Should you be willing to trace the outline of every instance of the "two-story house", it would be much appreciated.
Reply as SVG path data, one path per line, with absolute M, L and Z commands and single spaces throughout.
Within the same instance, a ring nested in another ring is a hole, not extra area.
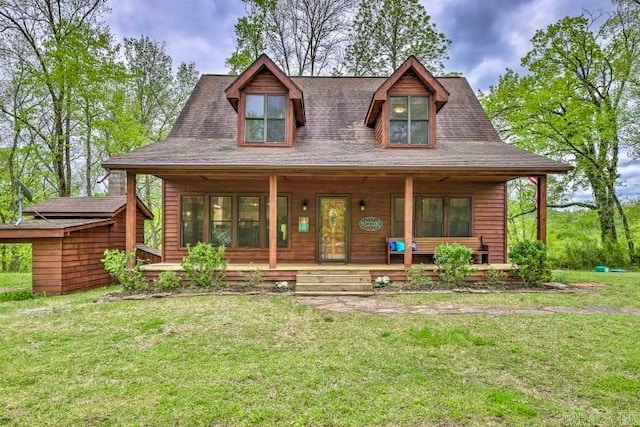
M 150 174 L 163 178 L 163 238 L 162 257 L 164 263 L 179 263 L 187 253 L 187 247 L 201 241 L 224 246 L 230 263 L 263 263 L 274 269 L 280 264 L 310 263 L 387 264 L 387 236 L 406 242 L 431 237 L 447 241 L 468 237 L 481 238 L 488 251 L 488 263 L 506 263 L 507 182 L 517 177 L 538 176 L 538 206 L 546 206 L 546 174 L 565 173 L 571 167 L 502 142 L 466 80 L 461 77 L 436 78 L 414 57 L 410 57 L 389 77 L 289 77 L 279 68 L 264 54 L 239 76 L 203 74 L 167 138 L 104 162 L 104 168 L 127 171 L 129 204 L 134 207 L 136 174 Z M 397 260 L 409 267 L 419 256 L 420 250 L 403 250 Z M 538 237 L 545 240 L 545 208 L 538 212 Z M 129 220 L 128 247 L 135 248 L 134 217 Z

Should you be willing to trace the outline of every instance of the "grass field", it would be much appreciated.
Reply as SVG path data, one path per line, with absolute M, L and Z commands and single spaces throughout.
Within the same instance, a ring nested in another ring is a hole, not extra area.
M 0 303 L 0 425 L 415 425 L 551 425 L 564 424 L 611 425 L 640 423 L 640 357 L 637 334 L 640 329 L 640 315 L 594 315 L 499 316 L 477 315 L 447 316 L 395 315 L 368 313 L 341 314 L 322 312 L 296 303 L 292 297 L 215 296 L 94 304 L 93 299 L 104 293 L 104 289 L 82 294 Z M 491 305 L 579 305 L 596 300 L 601 305 L 640 306 L 640 275 L 569 273 L 570 279 L 607 281 L 608 285 L 596 296 L 547 294 L 543 296 L 526 294 L 440 295 L 405 296 L 428 306 L 449 297 L 459 304 L 485 302 Z
M 0 272 L 0 292 L 4 288 L 31 288 L 31 273 L 8 273 Z

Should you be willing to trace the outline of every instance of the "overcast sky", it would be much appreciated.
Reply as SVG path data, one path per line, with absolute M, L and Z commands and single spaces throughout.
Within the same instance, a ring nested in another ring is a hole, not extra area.
M 484 90 L 497 83 L 499 77 L 507 67 L 518 69 L 521 57 L 530 49 L 530 41 L 536 29 L 542 29 L 568 15 L 579 15 L 586 10 L 594 12 L 611 9 L 610 0 L 421 0 L 438 28 L 451 40 L 450 59 L 446 65 L 446 70 L 461 72 L 469 81 L 474 90 Z M 143 34 L 166 43 L 166 49 L 176 64 L 183 61 L 195 63 L 198 70 L 203 73 L 227 73 L 224 63 L 235 47 L 234 24 L 244 12 L 244 3 L 240 0 L 113 0 L 109 2 L 112 11 L 106 19 L 116 37 L 138 37 Z M 624 191 L 627 197 L 637 198 L 640 193 L 640 167 L 622 161 L 621 171 L 629 184 Z

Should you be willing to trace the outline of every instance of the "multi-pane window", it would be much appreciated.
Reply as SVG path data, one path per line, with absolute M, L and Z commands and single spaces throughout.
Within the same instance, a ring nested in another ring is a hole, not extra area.
M 181 246 L 195 245 L 197 243 L 202 240 L 204 212 L 204 196 L 183 196 L 181 203 L 181 223 L 182 231 Z
M 260 247 L 260 196 L 239 196 L 238 201 L 237 241 L 237 247 Z
M 471 236 L 471 199 L 467 197 L 436 197 L 416 196 L 414 202 L 414 223 L 413 232 L 416 237 L 467 237 Z M 394 236 L 400 237 L 404 235 L 404 198 L 396 196 L 393 200 L 393 228 Z
M 389 115 L 390 119 L 389 128 L 389 143 L 394 144 L 424 145 L 429 143 L 429 96 L 393 96 L 389 98 Z
M 232 242 L 232 196 L 210 196 L 210 243 L 216 247 L 221 246 L 230 247 Z
M 246 100 L 245 123 L 245 141 L 259 143 L 263 142 L 272 143 L 280 143 L 285 142 L 285 127 L 286 99 L 284 95 L 246 94 Z
M 181 197 L 181 219 L 182 229 L 181 246 L 194 245 L 199 242 L 208 242 L 217 247 L 222 246 L 233 248 L 268 248 L 268 195 L 264 194 L 254 195 L 214 195 L 185 195 Z M 288 248 L 289 238 L 289 205 L 287 196 L 278 196 L 278 222 L 277 245 L 281 248 Z

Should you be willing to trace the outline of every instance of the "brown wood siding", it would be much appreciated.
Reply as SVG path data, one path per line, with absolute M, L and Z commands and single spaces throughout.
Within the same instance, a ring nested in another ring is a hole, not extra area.
M 244 91 L 247 93 L 287 93 L 288 91 L 286 87 L 279 81 L 275 75 L 268 70 L 265 69 L 254 76 L 254 78 L 245 86 Z
M 35 240 L 32 245 L 32 288 L 34 292 L 39 293 L 43 292 L 49 295 L 60 295 L 62 292 L 62 239 L 58 238 L 52 239 L 43 239 Z
M 389 89 L 388 93 L 390 96 L 397 95 L 413 95 L 420 96 L 429 95 L 430 93 L 422 82 L 412 73 L 408 73 L 404 75 Z
M 92 229 L 74 233 L 64 238 L 62 245 L 63 271 L 63 280 L 62 293 L 66 293 L 108 285 L 113 282 L 103 265 L 101 261 L 104 251 L 111 246 L 110 227 L 97 227 Z
M 344 180 L 340 179 L 278 177 L 278 193 L 290 196 L 290 248 L 278 250 L 278 262 L 317 262 L 317 223 L 316 204 L 318 195 L 349 195 L 351 218 L 350 225 L 351 244 L 350 249 L 350 263 L 385 263 L 385 237 L 392 235 L 391 212 L 391 200 L 394 195 L 400 196 L 404 194 L 404 178 Z M 504 183 L 489 182 L 485 183 L 427 181 L 422 179 L 415 179 L 415 194 L 451 195 L 472 196 L 473 236 L 482 236 L 490 251 L 490 263 L 501 263 L 505 261 L 504 250 Z M 164 249 L 164 262 L 180 262 L 187 252 L 185 248 L 180 248 L 180 227 L 179 220 L 180 194 L 206 193 L 211 194 L 234 193 L 267 194 L 269 183 L 267 175 L 261 180 L 216 181 L 203 179 L 165 181 L 164 204 L 165 208 Z M 230 249 L 226 250 L 230 262 L 268 262 L 268 249 Z M 383 228 L 376 232 L 367 232 L 359 229 L 359 220 L 366 216 L 373 216 L 383 220 Z M 298 232 L 298 217 L 309 217 L 309 231 L 305 233 Z M 361 200 L 365 200 L 366 210 L 362 213 L 358 207 Z M 302 211 L 302 201 L 307 200 L 308 210 Z

